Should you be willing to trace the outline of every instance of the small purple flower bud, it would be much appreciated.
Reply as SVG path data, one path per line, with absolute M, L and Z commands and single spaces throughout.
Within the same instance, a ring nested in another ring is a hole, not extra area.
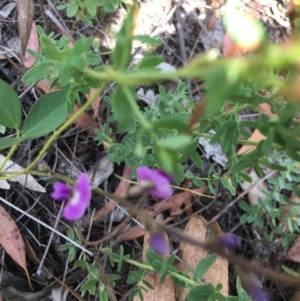
M 66 184 L 62 182 L 56 182 L 53 186 L 54 190 L 51 195 L 53 199 L 58 200 L 56 201 L 61 201 L 65 200 L 66 204 L 63 213 L 64 217 L 69 220 L 76 220 L 82 217 L 84 213 L 90 202 L 91 194 L 88 175 L 84 174 L 81 174 L 73 188 L 70 187 Z
M 37 165 L 39 171 L 49 173 L 51 173 L 51 169 L 47 164 L 45 160 L 41 160 Z
M 269 300 L 267 296 L 263 291 L 262 289 L 252 282 L 251 282 L 248 287 L 249 293 L 254 301 L 267 301 Z
M 157 253 L 162 255 L 166 255 L 169 251 L 169 247 L 164 237 L 163 233 L 159 232 L 155 232 L 157 233 L 153 233 L 150 237 L 150 239 L 149 243 L 151 248 Z
M 230 249 L 234 249 L 238 246 L 238 242 L 237 237 L 234 236 L 230 234 L 225 234 L 218 238 L 218 242 L 221 246 L 226 247 Z
M 141 186 L 143 186 L 148 187 L 150 183 L 154 187 L 150 190 L 150 194 L 154 197 L 160 199 L 166 199 L 170 197 L 172 195 L 173 191 L 171 187 L 170 188 L 170 184 L 173 179 L 173 177 L 167 174 L 161 170 L 153 170 L 145 166 L 142 166 L 137 169 L 137 174 L 140 187 Z

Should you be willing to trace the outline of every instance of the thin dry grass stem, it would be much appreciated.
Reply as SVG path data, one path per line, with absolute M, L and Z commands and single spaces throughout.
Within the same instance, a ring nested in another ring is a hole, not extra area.
M 85 244 L 89 246 L 97 246 L 111 240 L 112 238 L 124 230 L 125 226 L 129 223 L 132 218 L 137 210 L 140 210 L 142 203 L 146 201 L 145 200 L 147 195 L 143 195 L 138 201 L 138 202 L 135 206 L 135 210 L 130 213 L 109 235 L 107 235 L 99 240 L 95 241 L 89 241 L 84 238 L 81 229 L 82 225 L 81 221 L 77 228 L 77 232 L 79 237 L 82 241 Z
M 52 241 L 54 236 L 54 232 L 52 231 L 50 235 L 49 240 L 43 255 L 38 268 L 36 272 L 37 276 L 40 276 L 44 263 L 45 260 L 49 250 L 52 244 Z M 53 229 L 56 229 L 60 220 L 61 214 L 64 206 L 65 205 L 61 204 L 60 209 L 57 215 Z
M 247 194 L 248 194 L 250 190 L 251 190 L 258 185 L 259 185 L 267 179 L 273 176 L 277 171 L 275 170 L 273 170 L 262 178 L 256 182 L 252 184 L 249 188 L 245 190 L 237 196 L 237 197 L 227 204 L 227 206 L 210 220 L 209 223 L 211 223 L 215 221 L 219 218 L 225 213 L 233 206 L 243 197 Z

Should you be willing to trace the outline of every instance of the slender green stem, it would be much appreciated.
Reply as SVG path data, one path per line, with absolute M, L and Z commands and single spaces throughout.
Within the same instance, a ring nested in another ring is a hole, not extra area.
M 0 173 L 1 171 L 13 155 L 18 147 L 19 143 L 18 143 L 14 145 L 13 145 L 9 152 L 0 166 Z M 16 130 L 17 138 L 21 137 L 20 136 L 20 130 L 17 128 Z
M 96 90 L 94 94 L 83 104 L 81 108 L 70 117 L 57 131 L 53 133 L 39 153 L 38 155 L 29 166 L 19 172 L 13 174 L 5 177 L 1 177 L 1 180 L 6 180 L 28 172 L 31 169 L 40 161 L 45 153 L 54 141 L 78 118 L 88 109 L 91 105 L 101 94 L 105 88 L 106 84 L 107 83 L 103 83 L 100 88 Z
M 139 120 L 143 127 L 146 128 L 146 129 L 151 127 L 151 123 L 148 122 L 143 115 L 138 106 L 135 99 L 132 97 L 128 86 L 122 86 L 122 89 L 132 110 L 136 116 Z
M 139 268 L 151 271 L 155 271 L 153 267 L 150 265 L 141 263 L 137 261 L 130 259 L 125 259 L 124 261 L 132 265 L 139 267 Z M 187 284 L 194 286 L 200 284 L 182 275 L 178 274 L 175 272 L 169 272 L 170 275 L 180 280 L 181 280 Z M 101 249 L 96 251 L 99 251 L 108 255 L 109 255 L 109 252 L 107 250 L 106 250 Z M 120 261 L 116 258 L 109 258 L 113 261 L 118 262 Z
M 237 106 L 228 111 L 224 112 L 218 116 L 218 118 L 225 117 L 230 115 L 235 114 L 243 110 L 250 108 L 252 106 L 249 104 L 244 104 L 240 106 Z

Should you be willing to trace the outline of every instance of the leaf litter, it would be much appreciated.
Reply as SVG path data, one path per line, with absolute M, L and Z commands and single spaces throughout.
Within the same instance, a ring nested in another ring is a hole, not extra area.
M 25 188 L 27 188 L 34 191 L 45 193 L 46 191 L 44 187 L 38 183 L 36 179 L 31 175 L 30 175 L 23 174 L 16 177 L 9 179 L 9 181 L 13 182 L 17 182 L 23 186 Z M 19 165 L 11 160 L 7 160 L 3 168 L 3 171 L 10 172 L 15 172 L 22 171 L 24 168 Z M 10 186 L 6 180 L 0 180 L 0 188 L 5 189 L 10 189 Z M 6 159 L 6 157 L 1 154 L 0 155 L 0 166 Z
M 22 267 L 26 274 L 30 287 L 33 289 L 30 278 L 27 268 L 26 264 L 26 260 L 25 245 L 21 234 L 17 226 L 6 210 L 0 205 L 0 214 L 1 218 L 0 227 L 0 244 L 6 252 L 20 267 Z

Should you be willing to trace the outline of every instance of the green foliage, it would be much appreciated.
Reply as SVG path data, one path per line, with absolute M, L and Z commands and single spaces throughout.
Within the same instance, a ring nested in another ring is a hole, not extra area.
M 75 258 L 76 254 L 76 249 L 74 245 L 70 242 L 66 242 L 68 243 L 63 244 L 58 247 L 58 250 L 63 252 L 64 251 L 68 251 L 68 257 L 67 257 L 69 262 L 73 262 Z M 77 244 L 82 245 L 81 241 L 77 239 L 76 241 L 75 238 L 75 233 L 73 230 L 69 229 L 67 232 L 67 236 L 72 240 L 76 242 Z
M 111 146 L 107 150 L 109 156 L 111 160 L 117 163 L 125 162 L 130 166 L 137 167 L 141 165 L 146 165 L 152 167 L 160 166 L 171 173 L 176 175 L 179 182 L 184 178 L 184 165 L 177 164 L 179 156 L 180 161 L 184 161 L 191 157 L 197 162 L 198 166 L 201 166 L 201 159 L 196 150 L 198 143 L 197 137 L 184 134 L 188 129 L 188 124 L 187 122 L 191 115 L 190 111 L 193 101 L 187 94 L 187 87 L 184 83 L 180 83 L 175 91 L 166 92 L 164 88 L 160 86 L 160 95 L 156 98 L 155 107 L 149 108 L 145 108 L 143 112 L 143 119 L 153 126 L 148 130 L 144 130 L 143 125 L 137 117 L 130 117 L 130 121 L 124 122 L 122 129 L 126 129 L 127 132 L 119 143 L 111 140 L 112 131 L 104 125 L 102 130 L 95 129 L 97 135 L 95 139 L 101 144 L 105 141 Z M 120 114 L 126 115 L 130 115 L 130 110 L 120 107 Z M 110 121 L 118 120 L 118 115 L 114 110 Z M 109 104 L 114 104 L 111 99 L 105 97 L 105 101 Z M 129 116 L 124 116 L 120 119 L 127 118 Z M 117 86 L 116 91 L 121 90 Z M 123 113 L 126 109 L 126 114 Z
M 24 74 L 23 81 L 29 84 L 41 79 L 47 79 L 52 82 L 52 86 L 67 89 L 67 100 L 65 103 L 68 113 L 72 112 L 75 101 L 80 102 L 79 93 L 89 93 L 91 88 L 95 88 L 99 87 L 99 83 L 84 76 L 82 72 L 85 67 L 99 65 L 100 61 L 98 55 L 94 54 L 91 50 L 93 42 L 93 38 L 83 38 L 76 41 L 72 49 L 69 45 L 70 41 L 63 37 L 56 41 L 53 38 L 53 32 L 48 37 L 40 26 L 38 26 L 38 32 L 40 37 L 41 53 L 32 53 L 36 56 L 36 61 L 33 67 Z
M 105 13 L 112 13 L 116 11 L 123 3 L 130 3 L 130 0 L 72 0 L 56 7 L 59 10 L 66 10 L 67 17 L 76 17 L 77 20 L 83 20 L 87 22 L 88 26 L 93 26 L 93 20 L 99 15 Z
M 65 106 L 66 96 L 66 91 L 56 91 L 43 95 L 35 104 L 30 111 L 27 117 L 24 122 L 23 126 L 20 132 L 21 137 L 15 138 L 0 138 L 0 149 L 4 149 L 13 145 L 18 144 L 25 140 L 29 140 L 44 136 L 58 127 L 66 120 L 67 116 L 66 105 Z
M 273 150 L 266 159 L 278 172 L 275 178 L 271 177 L 267 179 L 272 188 L 267 191 L 263 191 L 265 195 L 263 200 L 260 199 L 258 205 L 251 205 L 251 206 L 244 201 L 239 201 L 239 207 L 245 212 L 241 217 L 241 223 L 255 223 L 259 228 L 264 229 L 263 234 L 269 242 L 273 241 L 275 236 L 283 237 L 281 246 L 286 247 L 299 235 L 300 231 L 298 224 L 294 219 L 299 217 L 298 209 L 298 205 L 289 201 L 289 200 L 285 195 L 287 192 L 298 191 L 298 187 L 294 183 L 300 183 L 299 173 L 300 175 L 300 170 L 298 166 L 298 162 L 290 158 L 286 152 Z M 264 220 L 266 214 L 273 226 L 272 230 L 268 231 L 265 229 Z M 283 211 L 288 203 L 290 206 L 290 210 L 283 215 Z M 289 226 L 284 230 L 282 223 L 277 221 L 284 221 Z
M 208 255 L 208 256 L 204 258 L 204 259 L 200 261 L 195 270 L 194 275 L 194 279 L 195 281 L 199 281 L 203 278 L 206 273 L 214 263 L 216 261 L 217 257 L 214 255 Z
M 66 91 L 58 91 L 46 94 L 41 97 L 32 108 L 27 117 L 24 123 L 22 130 L 22 136 L 27 139 L 32 139 L 36 138 L 41 137 L 57 128 L 66 120 L 67 114 L 65 103 L 66 95 Z
M 0 117 L 1 125 L 10 128 L 15 129 L 19 127 L 21 123 L 21 103 L 16 93 L 13 88 L 12 88 L 2 80 L 0 80 Z

